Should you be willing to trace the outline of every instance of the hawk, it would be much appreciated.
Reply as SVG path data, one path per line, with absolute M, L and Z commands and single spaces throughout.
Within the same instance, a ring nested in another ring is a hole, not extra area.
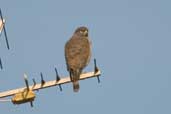
M 88 28 L 84 27 L 78 27 L 75 31 L 73 35 L 67 42 L 65 45 L 65 57 L 66 61 L 67 69 L 70 75 L 70 78 L 73 84 L 73 88 L 74 92 L 78 92 L 79 90 L 79 82 L 78 82 L 83 69 L 87 66 L 90 60 L 91 55 L 91 51 L 90 42 L 88 36 Z

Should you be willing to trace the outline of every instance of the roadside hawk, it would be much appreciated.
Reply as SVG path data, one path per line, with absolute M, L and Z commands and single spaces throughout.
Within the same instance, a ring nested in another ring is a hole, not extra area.
M 91 55 L 91 51 L 90 42 L 88 36 L 88 30 L 87 28 L 83 26 L 84 27 L 78 27 L 75 31 L 72 37 L 69 39 L 65 45 L 65 57 L 66 61 L 67 69 L 70 75 L 70 78 L 73 83 L 73 88 L 74 92 L 78 92 L 79 90 L 79 82 L 78 82 L 83 69 L 87 66 L 90 60 Z

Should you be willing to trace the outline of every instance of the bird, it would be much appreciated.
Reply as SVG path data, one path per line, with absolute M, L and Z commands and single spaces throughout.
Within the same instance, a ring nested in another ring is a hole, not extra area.
M 69 73 L 71 81 L 73 84 L 73 90 L 74 92 L 78 92 L 80 87 L 79 86 L 79 79 L 82 72 L 85 67 L 89 64 L 91 56 L 91 43 L 88 34 L 88 28 L 84 26 L 83 26 L 76 28 L 76 29 L 71 38 L 66 42 L 65 47 L 65 57 L 67 69 Z

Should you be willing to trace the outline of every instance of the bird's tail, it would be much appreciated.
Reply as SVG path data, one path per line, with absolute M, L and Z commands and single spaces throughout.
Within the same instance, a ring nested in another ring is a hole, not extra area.
M 73 90 L 74 92 L 78 92 L 79 90 L 79 83 L 80 82 L 77 81 L 73 82 Z
M 72 73 L 73 75 L 72 74 L 73 82 L 73 90 L 74 92 L 78 92 L 79 90 L 79 82 L 80 74 L 80 70 L 77 70 Z

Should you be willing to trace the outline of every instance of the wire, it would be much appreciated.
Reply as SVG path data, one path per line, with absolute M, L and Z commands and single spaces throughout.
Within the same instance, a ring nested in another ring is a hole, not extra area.
M 11 99 L 0 99 L 0 102 L 11 102 Z

